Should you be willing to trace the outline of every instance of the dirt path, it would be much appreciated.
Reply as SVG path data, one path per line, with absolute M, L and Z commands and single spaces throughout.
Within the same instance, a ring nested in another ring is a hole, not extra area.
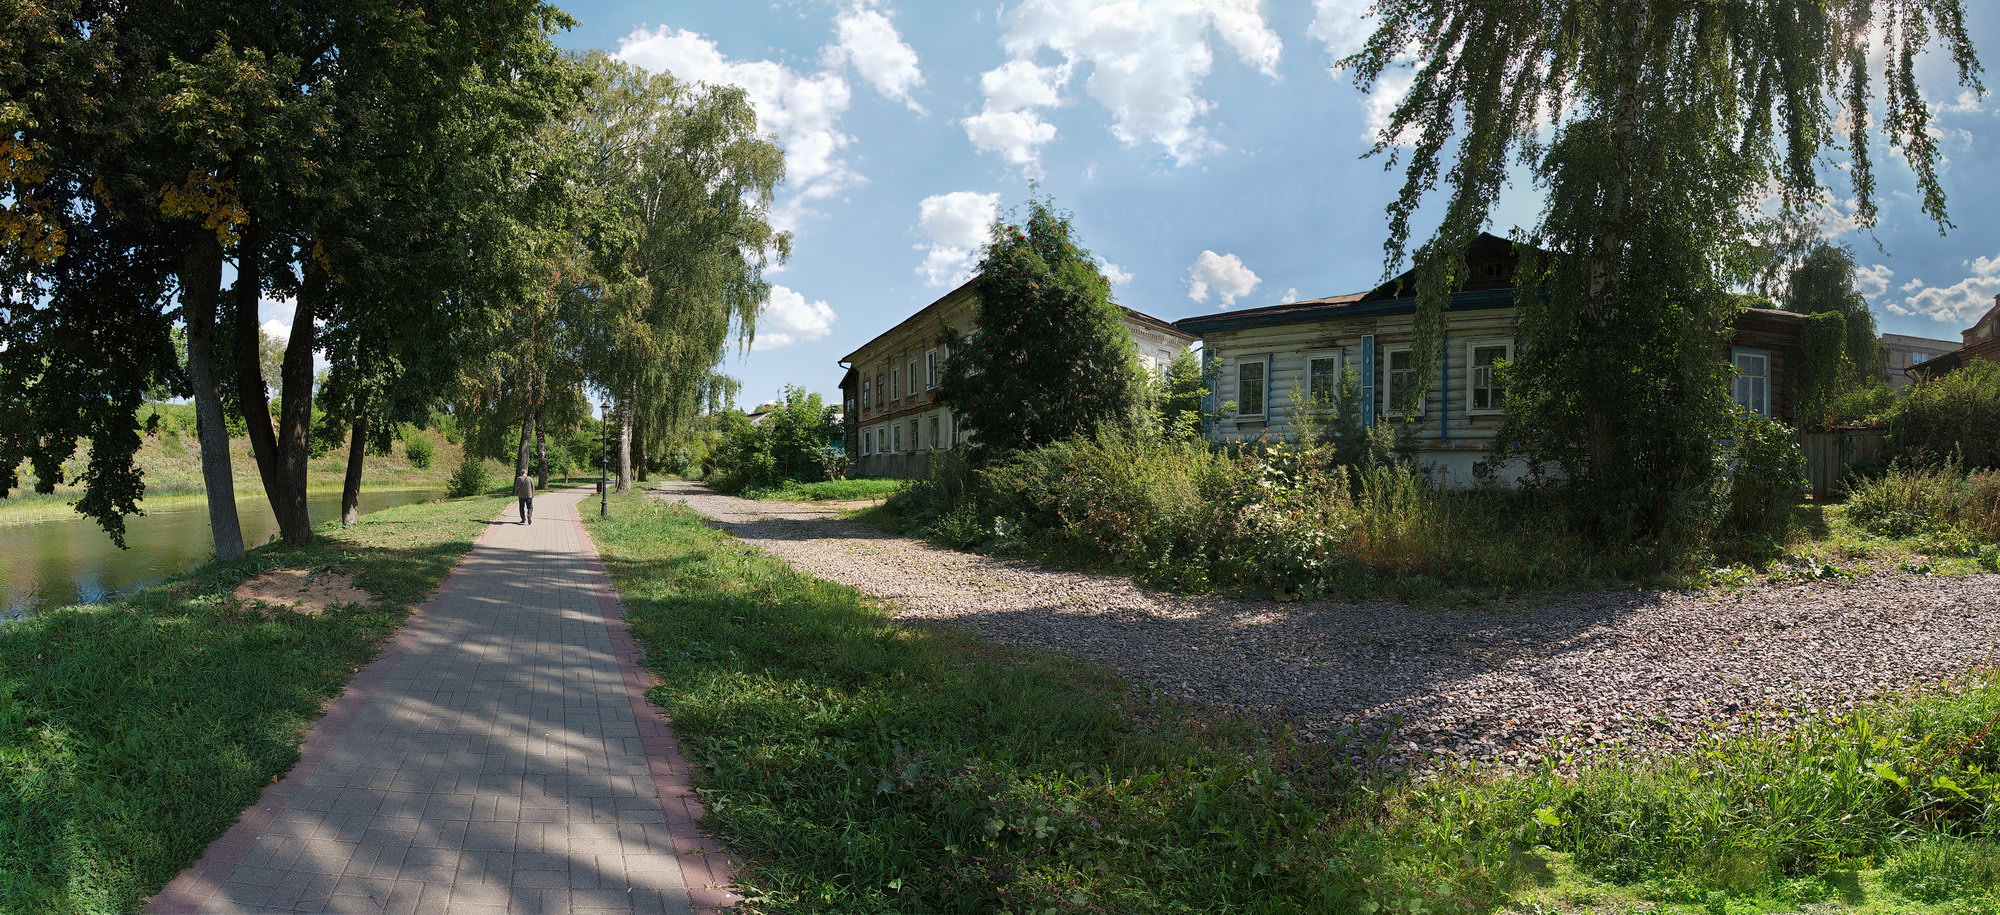
M 724 497 L 690 483 L 667 483 L 658 494 L 687 503 L 727 531 L 811 574 L 850 585 L 900 605 L 899 618 L 944 622 L 1008 642 L 1067 652 L 1095 660 L 1177 699 L 1283 716 L 1313 736 L 1331 738 L 1351 728 L 1369 737 L 1394 724 L 1394 753 L 1404 761 L 1432 752 L 1509 763 L 1534 762 L 1554 744 L 1672 748 L 1714 728 L 1747 728 L 1803 710 L 1832 709 L 1959 675 L 1991 661 L 2000 642 L 2000 575 L 1951 578 L 1878 574 L 1849 585 L 1813 584 L 1714 594 L 1635 592 L 1571 596 L 1520 613 L 1434 612 L 1390 603 L 1276 602 L 1173 595 L 1136 586 L 1122 577 L 1055 571 L 1030 563 L 955 552 L 837 519 L 835 508 Z

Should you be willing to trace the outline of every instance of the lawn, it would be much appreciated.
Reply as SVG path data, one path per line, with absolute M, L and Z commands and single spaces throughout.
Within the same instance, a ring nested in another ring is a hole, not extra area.
M 1494 911 L 1753 913 L 1819 904 L 1841 910 L 1924 913 L 2000 912 L 2000 845 L 1987 818 L 2000 804 L 2000 683 L 1981 676 L 1955 690 L 1811 723 L 1784 736 L 1715 736 L 1686 756 L 1514 773 L 1458 771 L 1420 782 L 1354 772 L 1327 748 L 1297 743 L 1279 723 L 1238 720 L 1161 703 L 1080 662 L 993 645 L 946 629 L 895 625 L 884 606 L 851 589 L 802 575 L 712 529 L 686 509 L 620 496 L 609 520 L 590 522 L 659 682 L 650 695 L 672 715 L 712 814 L 708 825 L 748 858 L 741 875 L 755 911 L 1443 912 Z
M 903 488 L 909 481 L 889 478 L 857 478 L 807 483 L 788 481 L 773 487 L 752 487 L 741 492 L 742 497 L 754 499 L 805 502 L 820 501 L 849 501 L 882 499 Z
M 58 915 L 131 911 L 197 857 L 267 785 L 294 765 L 304 730 L 469 547 L 504 502 L 480 498 L 403 506 L 368 515 L 351 528 L 325 527 L 312 546 L 265 545 L 237 563 L 207 562 L 165 583 L 106 604 L 52 610 L 0 627 L 0 912 Z M 340 608 L 316 618 L 286 611 L 267 616 L 237 604 L 229 595 L 238 582 L 272 567 L 344 571 L 382 601 L 374 606 Z

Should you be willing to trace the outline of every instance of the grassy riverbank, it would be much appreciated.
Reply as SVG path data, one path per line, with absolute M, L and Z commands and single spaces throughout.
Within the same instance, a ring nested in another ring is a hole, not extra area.
M 851 589 L 802 575 L 708 527 L 688 511 L 619 496 L 609 519 L 590 523 L 660 683 L 651 696 L 672 714 L 721 836 L 749 858 L 742 876 L 757 912 L 1059 910 L 1063 911 L 1430 912 L 1478 911 L 1723 913 L 1822 911 L 1965 913 L 2000 911 L 2000 844 L 1990 812 L 2000 809 L 2000 683 L 1983 679 L 1955 692 L 1808 725 L 1784 737 L 1714 738 L 1684 757 L 1512 774 L 1459 772 L 1422 784 L 1352 773 L 1325 750 L 1292 741 L 1281 729 L 1151 702 L 1116 679 L 1058 657 L 995 646 L 942 628 L 897 626 L 883 606 Z
M 269 783 L 293 765 L 304 730 L 418 602 L 434 589 L 504 503 L 500 499 L 479 498 L 397 507 L 368 515 L 352 527 L 327 526 L 312 546 L 265 545 L 235 563 L 211 562 L 115 602 L 45 612 L 0 627 L 0 913 L 129 913 L 199 855 Z M 230 592 L 242 580 L 274 567 L 344 572 L 380 600 L 375 606 L 339 608 L 317 618 L 284 611 L 268 616 L 237 604 Z
M 867 500 L 885 498 L 907 485 L 907 480 L 882 478 L 857 478 L 807 483 L 788 481 L 776 487 L 753 487 L 740 493 L 745 498 L 799 502 Z

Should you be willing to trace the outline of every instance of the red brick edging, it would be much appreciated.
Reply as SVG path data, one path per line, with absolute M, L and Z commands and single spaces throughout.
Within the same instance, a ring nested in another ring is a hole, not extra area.
M 410 614 L 380 653 L 362 669 L 307 732 L 299 760 L 281 780 L 265 788 L 254 805 L 245 811 L 222 836 L 208 846 L 201 858 L 181 872 L 151 899 L 147 911 L 153 915 L 188 915 L 199 912 L 255 848 L 255 843 L 279 812 L 285 810 L 399 662 L 430 617 L 433 605 L 449 597 L 457 568 L 456 562 L 436 591 Z M 489 526 L 466 552 L 467 557 L 496 529 Z
M 598 608 L 606 624 L 649 767 L 667 819 L 673 849 L 694 906 L 697 912 L 712 913 L 732 908 L 743 899 L 734 889 L 734 868 L 726 848 L 700 830 L 699 823 L 706 813 L 692 786 L 689 767 L 666 715 L 646 697 L 648 674 L 640 663 L 640 654 L 621 603 L 593 541 L 581 521 L 584 501 L 576 504 L 582 553 L 591 561 L 590 575 L 597 594 Z

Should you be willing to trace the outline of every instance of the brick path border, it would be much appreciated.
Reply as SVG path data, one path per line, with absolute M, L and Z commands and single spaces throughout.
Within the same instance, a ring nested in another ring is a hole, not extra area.
M 591 564 L 589 573 L 635 718 L 690 899 L 697 913 L 718 913 L 732 908 L 743 898 L 733 890 L 734 868 L 724 847 L 700 831 L 699 820 L 706 814 L 690 782 L 690 770 L 665 715 L 646 698 L 647 676 L 620 601 L 588 530 L 582 525 L 582 500 L 576 504 L 580 550 Z M 432 614 L 432 607 L 451 594 L 461 556 L 438 589 L 408 616 L 383 649 L 363 667 L 307 731 L 298 762 L 278 781 L 264 788 L 257 800 L 192 863 L 149 900 L 145 910 L 153 915 L 195 915 L 226 883 L 276 816 L 288 806 L 403 657 Z M 497 529 L 489 525 L 464 556 L 476 551 Z M 509 506 L 494 516 L 497 521 L 515 510 Z
M 654 782 L 666 815 L 674 853 L 696 912 L 715 913 L 731 909 L 744 898 L 733 889 L 735 869 L 726 848 L 699 829 L 699 822 L 707 814 L 691 783 L 691 767 L 682 753 L 668 717 L 646 697 L 651 676 L 640 663 L 641 656 L 620 599 L 586 525 L 581 524 L 581 514 L 588 500 L 577 503 L 581 550 L 591 564 L 590 575 L 597 594 L 598 609 L 608 629 Z

